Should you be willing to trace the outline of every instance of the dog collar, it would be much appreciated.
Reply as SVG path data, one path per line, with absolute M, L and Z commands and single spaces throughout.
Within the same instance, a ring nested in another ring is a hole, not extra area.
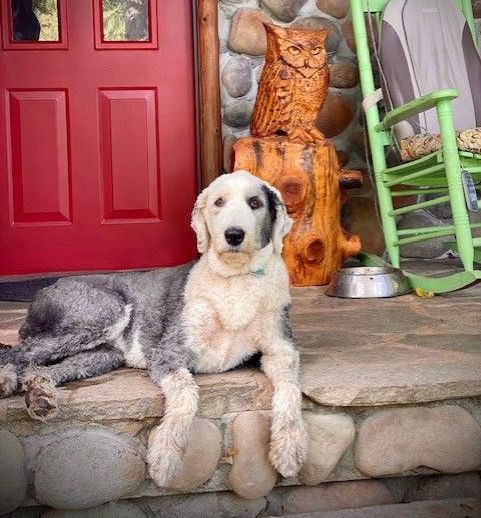
M 254 271 L 250 271 L 250 274 L 256 277 L 261 277 L 265 275 L 264 267 L 260 267 L 260 268 Z

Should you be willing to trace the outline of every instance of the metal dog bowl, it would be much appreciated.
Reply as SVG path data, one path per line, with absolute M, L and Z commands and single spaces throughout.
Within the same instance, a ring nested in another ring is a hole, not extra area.
M 400 296 L 408 293 L 411 291 L 406 278 L 401 270 L 391 267 L 355 267 L 351 268 L 344 268 L 337 271 L 328 287 L 326 294 L 333 297 L 350 298 L 382 298 Z

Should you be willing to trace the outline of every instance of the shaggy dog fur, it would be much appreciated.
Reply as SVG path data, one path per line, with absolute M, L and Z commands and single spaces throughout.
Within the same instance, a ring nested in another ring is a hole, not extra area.
M 53 417 L 57 407 L 56 386 L 67 381 L 100 375 L 123 365 L 149 369 L 152 380 L 161 387 L 165 396 L 165 414 L 150 436 L 148 454 L 150 475 L 161 486 L 168 486 L 181 466 L 190 428 L 198 407 L 198 388 L 191 373 L 221 372 L 235 367 L 257 352 L 262 354 L 261 367 L 273 384 L 270 459 L 276 469 L 285 477 L 295 476 L 305 459 L 307 444 L 301 413 L 301 394 L 298 381 L 299 356 L 293 344 L 288 321 L 290 298 L 287 272 L 281 256 L 283 238 L 292 225 L 278 191 L 245 171 L 241 171 L 220 177 L 199 195 L 193 211 L 192 222 L 201 258 L 194 264 L 142 273 L 125 273 L 64 278 L 40 292 L 32 303 L 20 331 L 21 345 L 10 349 L 0 349 L 0 396 L 6 397 L 19 389 L 24 390 L 28 413 L 34 418 L 43 420 Z

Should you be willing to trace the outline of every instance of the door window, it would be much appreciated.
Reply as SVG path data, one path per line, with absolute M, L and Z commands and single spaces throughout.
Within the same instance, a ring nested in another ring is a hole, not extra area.
M 157 48 L 156 3 L 151 0 L 94 0 L 96 27 L 96 49 L 136 49 Z
M 12 0 L 11 5 L 12 37 L 13 41 L 59 41 L 59 32 L 58 7 L 57 0 Z
M 66 12 L 65 0 L 2 0 L 2 18 L 3 48 L 11 50 L 53 48 L 67 48 L 67 35 L 63 33 L 66 26 Z

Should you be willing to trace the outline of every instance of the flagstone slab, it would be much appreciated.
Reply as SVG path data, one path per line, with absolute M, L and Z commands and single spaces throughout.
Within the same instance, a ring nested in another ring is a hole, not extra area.
M 304 394 L 318 404 L 333 406 L 362 406 L 426 402 L 481 395 L 481 324 L 480 311 L 481 284 L 448 296 L 424 299 L 411 295 L 390 299 L 373 299 L 355 300 L 331 298 L 324 295 L 325 287 L 299 288 L 293 290 L 292 323 L 297 344 L 301 352 L 301 385 Z M 163 399 L 160 389 L 151 383 L 145 371 L 120 370 L 91 380 L 67 384 L 61 391 L 61 411 L 65 419 L 83 412 L 86 419 L 161 416 L 163 409 Z M 270 408 L 271 385 L 258 369 L 248 368 L 221 374 L 197 376 L 201 391 L 201 416 L 217 417 L 228 411 L 258 410 Z M 0 315 L 14 314 L 0 326 L 0 341 L 6 337 L 15 344 L 17 330 L 20 325 L 19 312 L 25 311 L 26 304 L 0 303 Z M 18 397 L 0 401 L 0 415 L 19 416 L 25 411 L 23 403 Z
M 371 406 L 427 402 L 481 395 L 481 325 L 479 301 L 463 297 L 422 299 L 413 295 L 390 299 L 374 299 L 354 300 L 330 298 L 324 295 L 324 288 L 305 288 L 301 291 L 295 291 L 292 316 L 294 332 L 301 351 L 301 384 L 303 393 L 318 404 L 333 406 Z M 480 286 L 470 288 L 474 298 L 481 292 Z

